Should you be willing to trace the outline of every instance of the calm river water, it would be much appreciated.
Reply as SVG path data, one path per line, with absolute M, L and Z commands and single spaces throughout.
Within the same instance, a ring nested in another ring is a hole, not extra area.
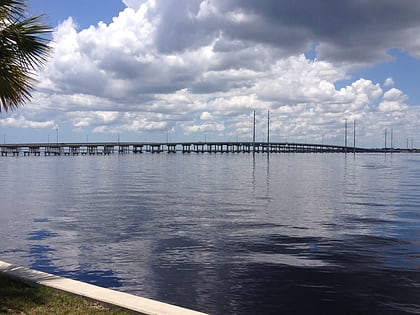
M 420 155 L 410 154 L 271 154 L 257 154 L 254 159 L 252 154 L 164 154 L 58 157 L 0 157 L 0 260 L 214 314 L 379 314 L 420 313 Z

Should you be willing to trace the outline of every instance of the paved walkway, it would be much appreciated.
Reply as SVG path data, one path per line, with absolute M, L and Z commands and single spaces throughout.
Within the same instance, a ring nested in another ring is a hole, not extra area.
M 203 313 L 194 311 L 176 306 L 144 298 L 125 293 L 112 290 L 74 280 L 69 279 L 38 271 L 0 261 L 0 273 L 2 273 L 19 279 L 24 282 L 42 285 L 56 289 L 88 298 L 108 305 L 120 307 L 140 314 L 149 315 L 207 315 Z

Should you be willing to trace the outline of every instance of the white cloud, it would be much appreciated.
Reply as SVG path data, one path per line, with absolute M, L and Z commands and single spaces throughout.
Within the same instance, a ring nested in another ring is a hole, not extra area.
M 57 128 L 56 124 L 52 121 L 31 121 L 26 118 L 22 116 L 18 116 L 16 117 L 10 117 L 0 120 L 0 124 L 2 127 L 13 128 L 26 128 L 24 129 L 32 128 L 30 129 L 39 128 Z
M 212 16 L 216 16 L 220 14 L 219 10 L 212 0 L 205 0 L 200 3 L 198 12 L 196 16 L 197 19 L 202 20 L 203 20 Z
M 270 71 L 266 77 L 261 79 L 256 82 L 255 90 L 265 99 L 269 101 L 286 101 L 290 103 L 311 102 L 329 102 L 339 95 L 335 88 L 334 81 L 345 78 L 345 72 L 342 70 L 322 61 L 309 61 L 302 55 L 281 59 L 271 66 Z
M 184 125 L 184 129 L 187 134 L 195 133 L 198 132 L 202 133 L 207 132 L 218 132 L 223 131 L 226 129 L 224 124 L 222 123 L 216 123 L 206 122 L 208 123 L 200 124 Z
M 392 88 L 384 94 L 382 102 L 379 105 L 378 109 L 382 112 L 401 112 L 406 110 L 408 106 L 405 103 L 407 96 L 403 94 L 403 92 L 395 88 Z
M 394 85 L 394 81 L 392 77 L 389 77 L 385 80 L 384 85 L 386 87 L 392 87 Z
M 210 113 L 206 111 L 204 112 L 200 115 L 200 119 L 203 120 L 211 120 L 213 119 L 213 115 Z
M 135 9 L 135 10 L 139 9 L 141 5 L 147 1 L 148 0 L 122 0 L 123 3 L 129 8 Z
M 349 66 L 365 62 L 373 56 L 384 53 L 375 49 L 346 63 L 337 62 L 338 55 L 329 59 L 324 56 L 338 54 L 344 59 L 341 43 L 326 41 L 317 46 L 324 59 L 308 60 L 302 52 L 310 43 L 309 35 L 312 31 L 301 21 L 303 27 L 295 27 L 291 33 L 283 32 L 287 24 L 278 25 L 276 18 L 271 25 L 264 18 L 276 13 L 266 11 L 266 5 L 247 2 L 239 6 L 237 1 L 208 0 L 199 2 L 184 1 L 174 2 L 143 0 L 123 0 L 127 7 L 108 25 L 103 23 L 78 31 L 71 17 L 60 24 L 54 32 L 54 53 L 46 68 L 40 73 L 38 89 L 32 101 L 21 111 L 8 114 L 0 122 L 4 126 L 33 126 L 27 128 L 50 128 L 55 125 L 66 124 L 79 131 L 90 130 L 99 133 L 131 132 L 135 133 L 176 131 L 179 137 L 205 131 L 215 132 L 222 137 L 228 135 L 250 136 L 252 111 L 256 109 L 259 130 L 265 130 L 266 121 L 264 116 L 269 108 L 272 114 L 273 137 L 302 139 L 312 134 L 315 140 L 323 136 L 331 141 L 342 138 L 342 125 L 345 118 L 359 121 L 361 134 L 369 135 L 371 131 L 388 123 L 397 123 L 406 129 L 413 125 L 413 110 L 406 104 L 407 96 L 401 91 L 394 88 L 384 92 L 383 88 L 391 88 L 395 82 L 390 77 L 382 85 L 361 77 L 349 82 Z M 341 80 L 348 80 L 348 84 L 340 88 L 336 87 Z M 326 46 L 332 49 L 326 53 Z

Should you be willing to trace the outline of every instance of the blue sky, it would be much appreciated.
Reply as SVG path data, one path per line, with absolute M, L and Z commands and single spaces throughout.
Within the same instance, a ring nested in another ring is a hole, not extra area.
M 54 50 L 46 66 L 37 72 L 38 82 L 31 101 L 15 111 L 0 114 L 0 133 L 5 142 L 45 142 L 56 137 L 58 128 L 59 140 L 64 142 L 93 141 L 112 141 L 118 139 L 132 141 L 166 141 L 167 135 L 172 141 L 195 140 L 249 140 L 252 136 L 252 111 L 257 111 L 257 141 L 266 139 L 266 115 L 270 109 L 270 135 L 272 141 L 300 141 L 343 144 L 344 120 L 357 122 L 357 143 L 361 146 L 383 146 L 384 129 L 393 130 L 394 146 L 405 147 L 408 139 L 419 147 L 420 94 L 419 90 L 420 42 L 417 35 L 420 31 L 420 3 L 407 0 L 398 1 L 382 0 L 371 2 L 326 0 L 321 3 L 308 0 L 292 1 L 265 0 L 261 2 L 241 0 L 165 0 L 81 1 L 28 0 L 29 12 L 33 14 L 45 14 L 45 20 L 54 28 L 52 45 Z
M 86 1 L 80 0 L 67 1 L 47 0 L 30 0 L 28 3 L 31 13 L 35 15 L 41 14 L 45 14 L 45 19 L 49 25 L 56 27 L 55 26 L 72 16 L 81 29 L 87 28 L 91 25 L 96 25 L 100 20 L 108 24 L 112 22 L 113 17 L 117 16 L 120 11 L 124 10 L 125 6 L 124 3 L 118 0 L 105 0 L 107 1 L 91 0 Z

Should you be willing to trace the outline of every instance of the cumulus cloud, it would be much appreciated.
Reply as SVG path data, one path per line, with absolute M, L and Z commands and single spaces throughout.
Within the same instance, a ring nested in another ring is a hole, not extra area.
M 394 80 L 391 78 L 393 77 L 389 77 L 385 80 L 384 85 L 386 87 L 392 87 L 394 84 Z
M 145 2 L 145 0 L 122 0 L 122 1 L 127 7 L 137 10 L 141 5 L 141 4 Z
M 200 115 L 200 119 L 203 120 L 211 120 L 213 119 L 213 115 L 210 113 L 206 111 L 204 112 Z
M 155 1 L 158 8 L 156 12 L 160 19 L 157 29 L 157 36 L 159 43 L 166 43 L 158 46 L 166 51 L 176 51 L 193 48 L 198 43 L 208 42 L 216 32 L 222 32 L 227 38 L 239 40 L 245 43 L 263 43 L 277 48 L 285 54 L 297 54 L 314 43 L 319 43 L 318 48 L 319 57 L 331 61 L 371 62 L 386 58 L 386 50 L 393 47 L 402 47 L 414 55 L 419 53 L 418 46 L 411 39 L 420 26 L 418 19 L 420 11 L 420 5 L 409 0 L 395 2 L 391 0 L 369 1 L 353 1 L 339 2 L 332 0 L 323 1 L 322 3 L 309 0 L 297 1 L 289 0 L 285 1 L 269 0 L 262 2 L 242 0 L 228 0 L 182 1 L 172 2 L 162 1 Z M 183 35 L 181 40 L 176 40 L 177 36 L 171 36 L 178 31 Z
M 18 116 L 16 117 L 10 117 L 0 120 L 0 124 L 2 127 L 13 128 L 26 128 L 24 129 L 33 128 L 57 128 L 56 124 L 52 121 L 33 121 L 29 120 L 23 116 Z
M 385 93 L 383 97 L 382 101 L 379 105 L 378 109 L 382 112 L 400 112 L 406 109 L 407 109 L 407 105 L 405 103 L 407 96 L 403 94 L 403 92 L 395 88 L 392 88 L 392 89 L 386 92 Z
M 184 128 L 187 134 L 189 134 L 199 132 L 199 133 L 212 132 L 224 131 L 226 126 L 222 123 L 218 123 L 206 122 L 207 123 L 195 124 L 195 123 L 188 125 L 184 125 Z
M 44 70 L 39 73 L 38 91 L 33 100 L 23 111 L 8 114 L 0 122 L 3 126 L 17 125 L 47 128 L 60 124 L 68 125 L 76 131 L 90 130 L 100 134 L 123 132 L 175 132 L 177 137 L 188 136 L 194 133 L 213 132 L 221 136 L 234 135 L 245 138 L 249 137 L 252 126 L 252 111 L 256 110 L 260 129 L 265 131 L 267 110 L 271 111 L 273 136 L 280 140 L 293 138 L 297 140 L 312 137 L 314 141 L 341 139 L 343 119 L 357 120 L 360 124 L 360 132 L 369 135 L 374 128 L 381 128 L 391 121 L 405 127 L 419 114 L 406 104 L 408 98 L 403 92 L 392 87 L 394 83 L 390 76 L 382 85 L 366 78 L 355 78 L 351 83 L 349 71 L 366 64 L 373 64 L 387 58 L 387 50 L 393 47 L 405 49 L 414 56 L 420 55 L 420 45 L 409 39 L 420 30 L 420 5 L 408 0 L 395 2 L 391 0 L 348 2 L 326 1 L 284 1 L 268 0 L 263 2 L 239 0 L 181 0 L 177 1 L 155 0 L 122 0 L 127 7 L 117 15 L 110 24 L 101 23 L 79 31 L 71 17 L 56 27 L 53 36 L 54 54 Z M 315 46 L 316 58 L 309 60 L 303 53 Z M 344 86 L 338 84 L 344 80 L 350 82 Z M 385 92 L 382 88 L 392 88 Z

